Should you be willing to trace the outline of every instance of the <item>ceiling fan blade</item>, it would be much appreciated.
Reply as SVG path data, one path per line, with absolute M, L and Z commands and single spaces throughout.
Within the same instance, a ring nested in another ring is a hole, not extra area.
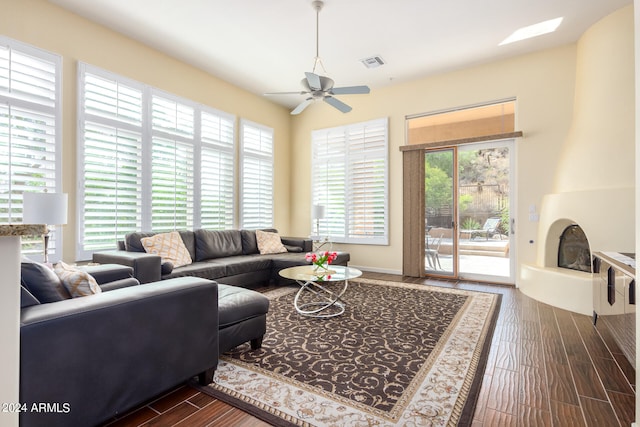
M 341 112 L 346 113 L 352 110 L 352 107 L 335 98 L 331 96 L 327 96 L 323 98 L 324 101 L 341 111 Z
M 264 96 L 268 96 L 285 95 L 304 95 L 310 93 L 306 91 L 292 91 L 290 92 L 279 92 L 263 93 Z
M 370 94 L 370 88 L 365 85 L 361 86 L 357 86 L 341 87 L 331 89 L 330 92 L 337 95 L 346 94 Z
M 313 100 L 313 98 L 311 97 L 303 101 L 293 110 L 292 110 L 290 114 L 292 115 L 296 115 L 301 113 Z
M 322 89 L 322 85 L 321 83 L 320 76 L 310 72 L 305 72 L 305 74 L 309 87 L 312 91 L 314 91 Z

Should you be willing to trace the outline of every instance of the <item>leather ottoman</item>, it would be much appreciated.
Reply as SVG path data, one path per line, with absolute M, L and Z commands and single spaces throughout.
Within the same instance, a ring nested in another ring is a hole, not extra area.
M 269 299 L 258 292 L 249 289 L 228 285 L 218 284 L 219 337 L 219 354 L 226 352 L 247 341 L 251 341 L 251 348 L 255 350 L 261 347 L 263 338 L 266 331 L 266 317 L 269 307 Z

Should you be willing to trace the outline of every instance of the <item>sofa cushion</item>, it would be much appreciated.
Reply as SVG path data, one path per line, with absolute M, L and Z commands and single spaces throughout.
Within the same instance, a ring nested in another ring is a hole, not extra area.
M 94 278 L 85 271 L 80 270 L 61 261 L 56 265 L 54 270 L 60 279 L 62 283 L 72 297 L 79 297 L 101 293 L 102 290 Z
M 154 236 L 159 233 L 153 232 L 133 232 L 125 235 L 124 244 L 124 249 L 129 252 L 146 252 L 141 241 L 142 238 Z M 181 230 L 177 231 L 182 239 L 185 246 L 189 252 L 192 260 L 196 258 L 195 249 L 195 240 L 193 231 L 187 230 Z
M 142 237 L 143 238 L 152 236 L 158 233 L 148 232 L 135 232 L 126 234 L 124 240 L 125 250 L 129 252 L 146 252 L 141 242 Z
M 242 255 L 242 242 L 240 230 L 211 230 L 199 229 L 194 232 L 195 236 L 196 257 L 195 260 L 200 261 L 230 256 Z
M 175 231 L 173 232 L 156 234 L 152 236 L 141 238 L 141 242 L 144 248 L 147 253 L 155 254 L 160 256 L 163 262 L 171 262 L 175 268 L 190 264 L 192 263 L 192 259 L 179 233 Z
M 241 230 L 242 250 L 243 255 L 254 254 L 259 254 L 259 249 L 258 249 L 255 230 Z M 277 229 L 262 229 L 262 231 L 277 233 Z
M 47 265 L 23 258 L 21 264 L 21 284 L 41 303 L 47 303 L 61 301 L 72 297 L 65 288 L 56 273 Z
M 285 268 L 293 267 L 303 265 L 310 265 L 311 263 L 305 259 L 305 255 L 300 253 L 285 253 L 281 254 L 277 254 L 271 255 L 268 257 L 271 258 L 274 273 L 277 275 L 279 271 Z
M 280 236 L 276 233 L 267 232 L 260 230 L 256 230 L 256 239 L 258 247 L 260 254 L 274 254 L 287 252 L 287 250 L 282 243 Z
M 173 278 L 191 276 L 210 279 L 213 280 L 227 276 L 227 268 L 225 264 L 214 260 L 207 260 L 209 261 L 197 262 L 189 265 L 174 269 L 171 273 L 161 275 L 163 280 Z
M 272 260 L 268 257 L 262 256 L 258 254 L 253 255 L 243 255 L 230 257 L 226 257 L 219 260 L 226 265 L 226 275 L 231 276 L 263 270 L 269 270 L 272 266 Z

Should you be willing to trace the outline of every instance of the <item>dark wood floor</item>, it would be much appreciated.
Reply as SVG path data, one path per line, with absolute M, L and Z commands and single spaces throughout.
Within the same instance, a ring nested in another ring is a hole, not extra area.
M 600 322 L 594 327 L 590 317 L 558 309 L 531 299 L 513 287 L 464 282 L 406 278 L 392 275 L 365 273 L 364 277 L 378 279 L 419 283 L 498 293 L 504 295 L 481 390 L 478 399 L 473 426 L 612 426 L 629 427 L 634 420 L 635 408 L 635 372 L 611 337 L 607 329 Z M 262 426 L 268 425 L 244 412 L 184 385 L 114 421 L 109 426 Z

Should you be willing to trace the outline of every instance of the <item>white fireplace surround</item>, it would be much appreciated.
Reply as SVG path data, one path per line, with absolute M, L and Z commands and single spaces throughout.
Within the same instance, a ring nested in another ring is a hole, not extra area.
M 523 293 L 545 303 L 582 314 L 591 315 L 593 311 L 592 280 L 591 273 L 565 269 L 557 266 L 559 242 L 562 232 L 570 225 L 577 224 L 582 228 L 588 240 L 591 251 L 635 252 L 635 231 L 631 229 L 620 233 L 619 224 L 633 224 L 635 212 L 629 202 L 634 199 L 635 188 L 608 188 L 603 189 L 551 194 L 544 196 L 541 206 L 536 263 L 521 265 L 519 285 Z

